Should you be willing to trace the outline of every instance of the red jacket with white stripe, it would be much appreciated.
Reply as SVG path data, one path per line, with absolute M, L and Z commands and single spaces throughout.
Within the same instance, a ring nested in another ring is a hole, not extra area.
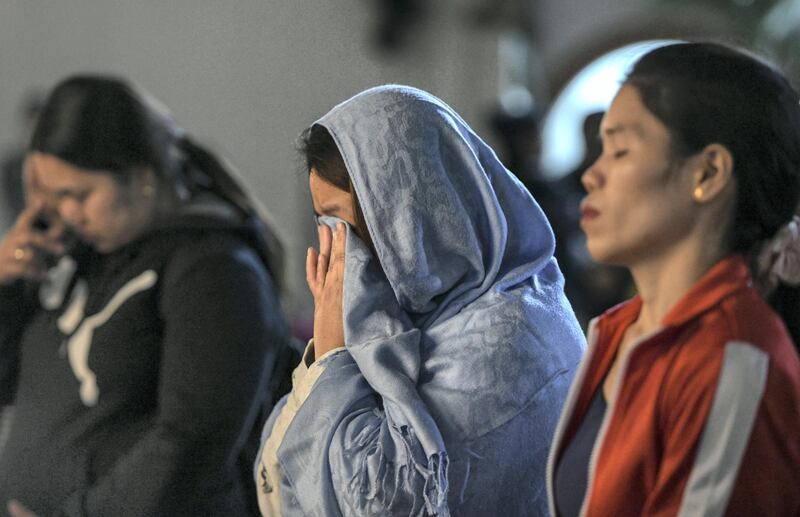
M 609 405 L 591 455 L 588 486 L 581 515 L 602 517 L 635 515 L 658 516 L 687 515 L 800 516 L 800 360 L 782 321 L 752 287 L 747 266 L 739 256 L 724 259 L 704 275 L 666 316 L 659 330 L 639 339 L 623 357 L 617 394 Z M 593 396 L 610 369 L 625 330 L 638 316 L 642 301 L 637 297 L 607 312 L 593 321 L 589 331 L 589 348 L 574 381 L 557 428 L 548 465 L 548 486 L 552 515 L 557 515 L 553 503 L 555 465 L 577 430 Z

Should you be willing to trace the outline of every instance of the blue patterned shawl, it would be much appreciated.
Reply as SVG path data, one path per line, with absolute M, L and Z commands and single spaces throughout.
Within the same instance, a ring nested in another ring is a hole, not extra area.
M 544 476 L 548 447 L 569 383 L 584 347 L 582 334 L 563 292 L 563 278 L 553 257 L 554 237 L 544 214 L 525 188 L 504 168 L 490 148 L 442 101 L 420 90 L 399 86 L 372 88 L 337 106 L 317 122 L 331 133 L 345 161 L 380 263 L 376 263 L 368 248 L 348 229 L 343 306 L 346 350 L 327 359 L 326 369 L 293 421 L 278 452 L 284 476 L 281 482 L 284 515 L 537 515 L 546 511 Z

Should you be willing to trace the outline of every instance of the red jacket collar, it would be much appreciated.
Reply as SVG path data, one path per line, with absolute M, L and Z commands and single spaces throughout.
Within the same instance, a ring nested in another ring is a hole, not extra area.
M 581 381 L 581 387 L 571 413 L 570 422 L 566 429 L 561 445 L 571 440 L 579 420 L 584 414 L 592 396 L 606 375 L 612 364 L 625 331 L 638 317 L 642 306 L 641 298 L 637 296 L 630 300 L 608 310 L 595 321 L 590 332 L 593 336 L 590 345 L 592 349 L 586 376 Z M 737 255 L 731 255 L 716 264 L 700 278 L 674 306 L 663 320 L 661 330 L 650 336 L 648 340 L 662 335 L 666 331 L 686 324 L 719 304 L 722 300 L 738 290 L 746 288 L 750 285 L 750 277 L 748 268 L 743 258 Z
M 748 287 L 752 284 L 748 266 L 743 258 L 738 255 L 732 255 L 717 263 L 688 291 L 670 311 L 661 323 L 665 326 L 680 326 L 693 319 L 717 305 L 725 298 L 737 291 Z

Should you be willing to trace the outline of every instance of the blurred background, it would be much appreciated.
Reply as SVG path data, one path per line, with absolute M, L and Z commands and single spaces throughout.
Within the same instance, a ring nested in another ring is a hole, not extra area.
M 38 106 L 51 85 L 70 73 L 90 71 L 113 72 L 139 83 L 170 107 L 178 121 L 199 139 L 230 160 L 274 218 L 288 249 L 286 311 L 299 338 L 309 334 L 312 306 L 304 281 L 304 255 L 315 234 L 305 175 L 294 148 L 299 132 L 337 103 L 370 86 L 388 82 L 403 83 L 429 90 L 453 106 L 496 151 L 512 172 L 518 175 L 548 213 L 557 235 L 557 256 L 565 273 L 568 294 L 582 323 L 633 293 L 625 272 L 595 265 L 588 258 L 578 225 L 579 176 L 597 153 L 596 128 L 628 65 L 647 48 L 678 38 L 711 38 L 748 46 L 780 64 L 797 85 L 800 78 L 800 0 L 233 0 L 136 0 L 3 0 L 0 4 L 0 142 L 3 180 L 0 201 L 0 227 L 7 228 L 20 208 L 19 165 Z

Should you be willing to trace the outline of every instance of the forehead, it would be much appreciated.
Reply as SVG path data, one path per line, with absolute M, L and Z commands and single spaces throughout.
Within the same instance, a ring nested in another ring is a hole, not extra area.
M 110 175 L 77 167 L 54 156 L 41 153 L 33 153 L 27 157 L 25 164 L 26 172 L 36 187 L 44 190 L 51 191 L 84 187 L 113 181 Z
M 624 85 L 616 95 L 609 109 L 603 117 L 600 127 L 600 136 L 604 138 L 611 138 L 619 136 L 645 138 L 659 126 L 663 126 L 657 118 L 646 109 L 637 90 L 629 85 Z

